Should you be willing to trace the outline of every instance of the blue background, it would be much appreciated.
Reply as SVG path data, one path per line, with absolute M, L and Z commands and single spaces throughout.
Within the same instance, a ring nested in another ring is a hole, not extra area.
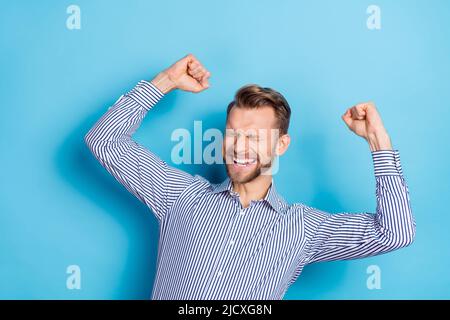
M 356 299 L 450 298 L 450 218 L 446 205 L 449 194 L 449 145 L 450 5 L 449 1 L 241 1 L 74 1 L 81 9 L 81 30 L 68 30 L 66 25 L 68 1 L 2 1 L 0 8 L 1 92 L 0 293 L 2 299 L 146 299 L 150 297 L 155 271 L 158 235 L 157 221 L 149 210 L 113 179 L 90 154 L 83 140 L 84 134 L 118 97 L 130 89 L 141 79 L 148 79 L 189 52 L 194 53 L 212 73 L 210 89 L 200 95 L 172 91 L 146 118 L 134 138 L 170 163 L 170 152 L 175 143 L 169 139 L 174 128 L 186 128 L 192 132 L 194 120 L 203 120 L 203 128 L 223 128 L 226 106 L 239 86 L 252 82 L 272 87 L 285 94 L 293 110 L 290 132 L 293 144 L 280 162 L 280 170 L 275 179 L 280 193 L 290 202 L 300 202 L 331 212 L 375 211 L 375 182 L 369 148 L 365 141 L 350 132 L 340 118 L 345 109 L 358 102 L 372 100 L 376 102 L 394 146 L 399 150 L 417 224 L 417 238 L 412 246 L 389 254 L 360 260 L 323 263 L 308 266 L 286 294 L 285 299 Z M 222 166 L 179 165 L 190 173 L 199 173 L 215 183 L 226 177 Z M 381 290 L 370 290 L 366 288 L 367 268 L 370 264 L 381 267 Z M 68 290 L 66 268 L 73 263 L 81 268 L 81 290 Z M 368 30 L 366 8 L 372 4 L 381 7 L 381 30 Z

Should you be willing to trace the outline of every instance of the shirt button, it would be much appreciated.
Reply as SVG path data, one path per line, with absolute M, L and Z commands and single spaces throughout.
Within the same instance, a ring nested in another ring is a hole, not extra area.
M 245 213 L 246 212 L 242 209 L 240 209 L 240 215 L 244 215 Z
M 216 274 L 219 276 L 222 276 L 223 272 L 222 274 L 222 271 L 220 271 Z
M 230 240 L 229 244 L 230 242 L 230 245 L 234 245 L 235 241 L 234 240 Z

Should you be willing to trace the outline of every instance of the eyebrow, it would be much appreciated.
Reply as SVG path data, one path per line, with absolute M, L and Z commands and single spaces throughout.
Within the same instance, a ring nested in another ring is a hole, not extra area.
M 260 130 L 256 129 L 252 129 L 245 130 L 230 128 L 226 128 L 226 129 L 230 130 L 234 130 L 232 131 L 235 132 L 239 130 L 244 131 L 245 135 L 248 137 L 261 137 L 261 136 L 258 131 Z M 246 132 L 249 131 L 250 130 L 250 132 Z M 227 133 L 226 131 L 225 134 Z

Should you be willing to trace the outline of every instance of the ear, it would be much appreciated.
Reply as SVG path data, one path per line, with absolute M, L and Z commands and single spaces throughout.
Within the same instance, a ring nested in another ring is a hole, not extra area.
M 284 134 L 279 138 L 277 143 L 276 154 L 279 156 L 283 155 L 287 150 L 289 146 L 290 142 L 290 138 L 289 134 Z

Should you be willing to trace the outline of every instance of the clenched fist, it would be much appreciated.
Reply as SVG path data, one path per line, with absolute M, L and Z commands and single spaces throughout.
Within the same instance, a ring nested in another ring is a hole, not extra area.
M 392 150 L 391 142 L 388 134 L 384 126 L 380 116 L 373 102 L 367 102 L 358 104 L 346 110 L 342 117 L 348 128 L 356 134 L 366 139 L 369 144 L 371 151 L 384 150 Z
M 211 74 L 192 54 L 189 54 L 184 57 L 156 76 L 151 82 L 161 90 L 165 94 L 172 90 L 177 88 L 186 91 L 197 93 L 209 88 L 209 82 L 208 80 Z

